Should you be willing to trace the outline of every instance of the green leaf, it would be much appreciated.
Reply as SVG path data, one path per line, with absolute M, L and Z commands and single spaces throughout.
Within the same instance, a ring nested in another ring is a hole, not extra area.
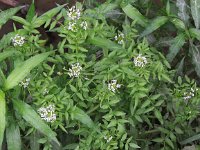
M 5 96 L 4 92 L 0 90 L 0 121 L 1 119 L 0 128 L 0 149 L 2 147 L 2 143 L 4 138 L 4 134 L 6 122 L 6 107 Z
M 0 30 L 2 26 L 3 25 L 14 15 L 22 8 L 21 6 L 19 7 L 11 8 L 4 11 L 0 12 L 0 19 L 1 17 L 0 22 Z
M 95 127 L 94 123 L 91 119 L 84 111 L 77 107 L 75 107 L 75 109 L 71 112 L 73 116 L 74 119 L 79 121 L 90 128 L 94 128 Z
M 51 53 L 52 52 L 47 52 L 45 53 L 39 54 L 30 58 L 24 62 L 21 66 L 17 66 L 10 74 L 6 80 L 4 84 L 4 89 L 7 90 L 8 90 L 14 87 L 28 75 L 30 71 L 38 65 L 48 57 Z
M 142 148 L 137 145 L 138 144 L 133 143 L 129 143 L 130 147 L 133 148 Z
M 1 53 L 0 54 L 0 62 L 7 58 L 8 57 L 12 56 L 14 54 L 20 53 L 19 52 L 15 50 L 11 50 L 9 51 L 5 51 Z
M 34 0 L 33 0 L 31 5 L 30 6 L 26 16 L 26 20 L 29 22 L 31 22 L 35 14 L 35 9 Z
M 122 9 L 126 14 L 127 16 L 134 20 L 136 20 L 137 23 L 144 27 L 148 26 L 147 25 L 148 20 L 134 7 L 132 5 L 128 4 L 128 5 L 122 8 Z
M 180 34 L 175 38 L 173 40 L 171 45 L 169 49 L 169 53 L 167 55 L 167 60 L 170 62 L 172 62 L 175 57 L 178 53 L 183 45 L 184 45 L 185 41 L 185 35 L 186 34 L 182 33 Z
M 88 42 L 91 44 L 95 45 L 99 47 L 102 47 L 114 50 L 119 49 L 123 49 L 121 46 L 107 39 L 102 38 L 98 37 L 96 37 L 88 39 Z
M 7 127 L 6 131 L 6 135 L 7 141 L 8 150 L 21 150 L 21 139 L 19 127 L 14 123 L 12 121 L 11 124 Z
M 192 141 L 200 140 L 200 134 L 196 134 L 198 135 L 195 135 L 180 142 L 181 145 L 185 145 L 186 144 L 194 142 Z
M 174 148 L 174 146 L 172 142 L 169 138 L 166 138 L 165 141 L 173 150 Z
M 156 138 L 151 141 L 153 141 L 159 143 L 161 143 L 165 140 L 162 138 Z
M 169 0 L 167 2 L 166 8 L 166 12 L 169 17 L 170 14 L 170 4 Z
M 141 34 L 140 37 L 143 37 L 151 33 L 159 28 L 163 25 L 168 21 L 168 17 L 164 16 L 159 16 L 156 18 L 151 22 L 150 23 L 146 28 Z
M 191 10 L 192 15 L 196 28 L 199 29 L 200 23 L 200 0 L 190 0 Z
M 188 14 L 189 14 L 187 10 L 188 7 L 185 1 L 186 0 L 178 0 L 176 1 L 176 5 L 178 8 L 178 15 L 181 20 L 185 22 L 183 23 L 188 23 L 189 18 L 190 18 Z
M 43 134 L 47 136 L 49 139 L 55 141 L 59 146 L 59 143 L 57 139 L 56 138 L 56 133 L 52 131 L 50 127 L 46 124 L 45 123 L 40 117 L 33 109 L 30 105 L 27 104 L 22 101 L 18 100 L 13 100 L 14 108 L 23 118 L 25 120 L 29 123 L 35 128 Z
M 200 77 L 200 52 L 197 46 L 196 46 L 191 43 L 190 46 L 190 52 L 192 56 L 192 63 L 194 64 L 195 68 L 195 70 L 198 76 Z
M 60 12 L 60 10 L 66 5 L 63 5 L 59 6 L 48 11 L 39 17 L 35 20 L 34 20 L 33 24 L 34 22 L 34 27 L 36 28 L 41 26 L 42 25 L 50 19 L 51 20 L 54 16 Z
M 160 111 L 159 112 L 156 108 L 154 111 L 154 113 L 156 117 L 160 122 L 162 125 L 163 123 L 163 119 L 161 114 Z
M 8 46 L 11 42 L 11 38 L 16 34 L 12 32 L 9 33 L 4 35 L 2 39 L 0 41 L 0 50 L 1 50 L 8 47 Z
M 191 37 L 195 38 L 200 41 L 200 30 L 195 28 L 191 28 L 190 27 L 189 32 L 191 36 Z
M 181 29 L 181 30 L 185 30 L 186 29 L 185 25 L 183 21 L 177 18 L 171 18 L 170 21 L 175 25 L 178 30 Z

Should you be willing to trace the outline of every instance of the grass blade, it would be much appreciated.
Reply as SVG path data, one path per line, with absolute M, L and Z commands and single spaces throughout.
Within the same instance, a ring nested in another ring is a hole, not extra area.
M 6 122 L 6 115 L 5 117 L 6 113 L 6 107 L 5 96 L 4 92 L 0 90 L 0 121 L 1 119 L 0 128 L 0 149 L 2 147 L 2 143 L 4 138 L 4 134 Z
M 159 28 L 163 25 L 168 21 L 168 17 L 164 16 L 159 16 L 153 20 L 146 28 L 141 34 L 140 37 L 143 37 L 151 33 Z
M 50 54 L 50 52 L 46 52 L 46 53 L 39 54 L 30 58 L 24 62 L 22 66 L 19 66 L 14 69 L 11 73 L 6 80 L 4 84 L 4 89 L 7 90 L 8 90 L 14 87 L 28 75 L 30 71 L 38 65 L 47 58 Z

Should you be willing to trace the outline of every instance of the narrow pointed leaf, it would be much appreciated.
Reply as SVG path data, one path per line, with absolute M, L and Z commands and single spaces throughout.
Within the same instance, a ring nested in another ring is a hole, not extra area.
M 192 56 L 192 62 L 195 67 L 195 70 L 198 76 L 200 77 L 200 51 L 197 46 L 196 46 L 192 44 L 190 44 L 190 52 Z
M 189 32 L 191 36 L 191 37 L 195 38 L 200 41 L 200 30 L 195 28 L 191 28 L 190 27 Z
M 190 0 L 191 10 L 192 15 L 196 28 L 199 29 L 200 25 L 200 0 Z
M 132 5 L 128 4 L 128 5 L 122 8 L 124 12 L 125 12 L 127 16 L 134 20 L 136 20 L 137 23 L 144 27 L 148 26 L 147 25 L 148 20 L 134 7 Z
M 29 22 L 31 22 L 35 14 L 35 9 L 34 0 L 32 2 L 32 3 L 29 8 L 28 12 L 26 16 L 26 20 Z
M 39 54 L 30 58 L 24 62 L 22 66 L 19 66 L 14 69 L 10 74 L 6 80 L 4 84 L 4 89 L 7 90 L 8 90 L 14 87 L 28 75 L 30 71 L 38 65 L 43 61 L 47 59 L 47 58 L 50 54 L 50 52 L 46 52 L 46 53 Z
M 40 117 L 33 109 L 31 106 L 19 100 L 13 100 L 14 108 L 23 118 L 25 120 L 32 125 L 32 126 L 45 135 L 51 140 L 55 141 L 58 145 L 59 144 L 58 140 L 56 138 L 56 133 L 52 131 L 50 127 L 46 124 L 45 123 Z
M 175 57 L 178 53 L 183 45 L 184 45 L 185 41 L 185 34 L 180 34 L 175 38 L 174 38 L 170 47 L 169 52 L 167 55 L 167 60 L 170 62 L 172 62 Z
M 6 135 L 8 150 L 19 150 L 23 149 L 21 147 L 21 137 L 19 127 L 13 123 L 12 123 L 7 127 L 6 131 Z
M 151 33 L 159 28 L 163 25 L 168 21 L 168 17 L 164 16 L 159 16 L 153 20 L 152 21 L 141 34 L 140 37 L 143 37 Z
M 8 57 L 9 57 L 20 52 L 16 51 L 17 50 L 11 50 L 9 51 L 5 51 L 1 53 L 0 54 L 0 62 L 7 58 Z
M 6 116 L 5 118 L 6 112 L 6 107 L 5 96 L 4 92 L 0 90 L 0 122 L 1 120 L 0 127 L 0 149 L 2 147 L 2 143 L 4 138 L 4 134 L 6 122 Z
M 186 0 L 178 0 L 176 1 L 176 5 L 178 8 L 178 15 L 181 20 L 185 22 L 183 23 L 187 23 L 189 19 L 188 10 L 187 12 L 187 7 L 188 7 L 185 1 Z
M 2 26 L 3 25 L 13 16 L 22 8 L 21 6 L 19 7 L 11 8 L 4 11 L 0 12 L 0 19 L 1 17 L 0 22 L 0 30 Z
M 200 134 L 196 134 L 198 135 L 195 135 L 180 142 L 181 145 L 185 145 L 186 144 L 194 142 L 192 141 L 200 140 Z

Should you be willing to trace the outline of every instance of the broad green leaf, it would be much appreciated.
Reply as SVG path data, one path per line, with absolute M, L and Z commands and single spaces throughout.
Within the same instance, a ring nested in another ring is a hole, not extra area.
M 21 150 L 21 137 L 19 128 L 15 123 L 11 122 L 11 125 L 10 123 L 6 130 L 6 135 L 8 150 Z
M 178 30 L 180 29 L 185 30 L 186 29 L 185 25 L 183 21 L 177 18 L 171 18 L 170 21 L 175 25 Z
M 1 17 L 0 22 L 0 30 L 2 26 L 3 25 L 13 16 L 22 8 L 21 6 L 19 7 L 11 8 L 4 11 L 1 11 L 0 14 L 0 19 Z
M 31 5 L 30 6 L 26 16 L 26 20 L 29 22 L 31 22 L 35 14 L 35 9 L 34 0 L 33 0 Z
M 4 84 L 4 89 L 7 90 L 8 90 L 16 86 L 21 81 L 29 74 L 31 70 L 41 63 L 42 61 L 46 60 L 48 56 L 49 56 L 51 52 L 47 52 L 45 53 L 39 54 L 30 58 L 23 63 L 23 65 L 16 67 L 10 74 L 6 80 Z
M 185 22 L 183 23 L 187 23 L 189 19 L 189 15 L 187 14 L 189 14 L 187 10 L 187 6 L 188 7 L 185 1 L 186 0 L 178 0 L 176 1 L 176 5 L 178 8 L 178 15 L 181 20 Z
M 148 26 L 147 25 L 148 20 L 134 7 L 132 5 L 128 4 L 128 5 L 122 8 L 122 9 L 126 14 L 127 16 L 134 20 L 136 20 L 137 23 L 144 27 Z
M 9 57 L 20 52 L 16 51 L 17 50 L 11 50 L 9 51 L 5 51 L 1 53 L 0 54 L 0 62 L 7 58 L 8 57 Z
M 200 30 L 195 28 L 191 28 L 190 27 L 189 32 L 191 36 L 191 37 L 195 38 L 200 41 Z
M 41 26 L 42 25 L 50 19 L 51 22 L 51 20 L 56 14 L 60 12 L 60 10 L 66 5 L 62 5 L 60 6 L 59 6 L 48 11 L 36 19 L 32 21 L 35 21 L 33 22 L 34 24 L 35 29 L 36 28 Z
M 89 43 L 99 47 L 102 47 L 114 50 L 119 49 L 123 49 L 121 46 L 107 39 L 96 37 L 88 39 L 88 41 Z
M 129 143 L 129 146 L 132 148 L 142 148 L 137 145 L 138 144 L 133 143 Z
M 159 28 L 163 25 L 168 21 L 168 17 L 164 16 L 159 16 L 153 20 L 152 21 L 141 34 L 140 37 L 143 37 L 151 33 Z
M 200 0 L 190 0 L 191 10 L 192 15 L 196 28 L 199 29 L 200 25 Z
M 189 49 L 192 56 L 192 62 L 195 67 L 195 70 L 198 76 L 200 77 L 200 52 L 197 46 L 196 46 L 191 43 L 190 45 L 190 49 Z
M 173 40 L 171 45 L 169 49 L 169 53 L 167 55 L 167 60 L 170 62 L 172 62 L 175 57 L 178 53 L 184 44 L 185 42 L 185 35 L 186 34 L 182 33 L 180 34 L 175 38 Z
M 5 96 L 4 92 L 0 90 L 0 122 L 1 120 L 0 127 L 0 149 L 2 147 L 2 143 L 4 138 L 4 134 L 6 122 L 6 107 Z
M 94 123 L 91 119 L 84 111 L 77 107 L 73 110 L 72 114 L 74 119 L 79 121 L 90 128 L 94 128 L 95 127 Z
M 166 138 L 165 141 L 173 150 L 174 148 L 174 146 L 172 141 L 168 138 Z
M 25 120 L 31 125 L 43 134 L 47 136 L 49 139 L 55 141 L 59 146 L 59 143 L 56 137 L 56 133 L 52 131 L 50 127 L 46 124 L 45 123 L 40 117 L 33 109 L 30 105 L 27 104 L 22 101 L 18 100 L 13 100 L 14 108 L 23 118 Z
M 186 144 L 194 142 L 192 141 L 200 140 L 200 134 L 196 134 L 198 135 L 195 135 L 180 142 L 181 145 L 185 145 Z

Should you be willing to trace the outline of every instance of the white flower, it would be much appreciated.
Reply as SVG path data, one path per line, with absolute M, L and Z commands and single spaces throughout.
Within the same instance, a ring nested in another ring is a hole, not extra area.
M 29 78 L 25 79 L 25 80 L 20 82 L 19 85 L 20 86 L 24 86 L 22 87 L 27 88 L 30 82 L 30 78 Z
M 78 9 L 74 6 L 73 6 L 69 9 L 68 16 L 70 20 L 78 20 L 80 18 L 81 14 L 81 13 L 80 9 Z
M 110 84 L 109 82 L 108 85 L 108 89 L 113 92 L 115 93 L 115 91 L 119 88 L 121 88 L 121 84 L 117 84 L 117 80 L 111 80 Z
M 110 136 L 111 137 L 104 136 L 104 138 L 107 142 L 108 144 L 112 139 L 114 137 Z
M 43 92 L 43 95 L 45 95 L 49 93 L 49 91 L 45 88 Z
M 82 69 L 82 68 L 79 63 L 75 63 L 77 64 L 72 64 L 70 70 L 69 68 L 69 73 L 67 74 L 71 77 L 79 77 L 80 73 Z
M 76 22 L 69 22 L 68 25 L 68 30 L 72 31 L 73 32 L 77 32 Z
M 115 39 L 118 43 L 119 44 L 123 44 L 124 36 L 124 34 L 122 33 L 120 33 L 114 37 Z
M 84 30 L 88 30 L 87 29 L 88 26 L 86 21 L 84 21 L 80 24 L 81 26 Z
M 135 66 L 139 67 L 143 67 L 147 64 L 147 60 L 146 57 L 145 57 L 140 54 L 135 58 L 134 57 L 134 62 Z
M 195 90 L 192 88 L 191 87 L 190 91 L 186 92 L 184 92 L 183 100 L 184 98 L 184 100 L 188 100 L 195 96 L 194 94 Z
M 56 119 L 56 114 L 54 113 L 55 111 L 55 106 L 51 104 L 52 105 L 50 105 L 46 107 L 42 107 L 38 109 L 38 113 L 39 113 L 41 118 L 47 122 L 54 122 Z
M 12 42 L 14 46 L 23 46 L 23 45 L 25 42 L 25 37 L 21 36 L 17 34 L 17 35 L 14 36 L 16 37 L 11 38 Z

